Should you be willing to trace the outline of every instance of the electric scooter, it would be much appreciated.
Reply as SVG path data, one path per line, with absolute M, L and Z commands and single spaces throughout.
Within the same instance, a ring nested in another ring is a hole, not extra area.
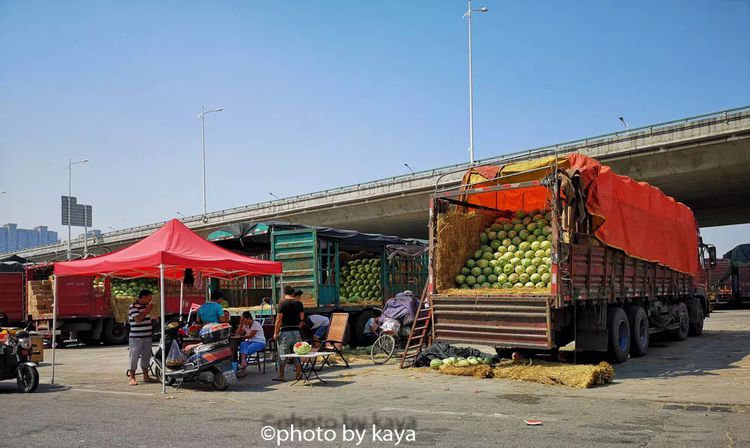
M 164 372 L 166 384 L 171 385 L 176 383 L 193 382 L 208 386 L 212 386 L 217 390 L 226 390 L 230 384 L 236 382 L 236 374 L 231 364 L 233 358 L 229 340 L 231 333 L 231 325 L 227 323 L 206 324 L 199 332 L 202 343 L 182 348 L 181 339 L 175 331 L 179 329 L 179 325 L 174 326 L 166 332 L 164 347 L 171 347 L 172 341 L 177 341 L 183 351 L 188 357 L 187 361 L 179 367 L 171 367 L 168 363 L 166 369 L 161 369 L 161 353 L 157 352 L 154 361 L 153 370 L 157 378 L 161 379 L 161 373 Z

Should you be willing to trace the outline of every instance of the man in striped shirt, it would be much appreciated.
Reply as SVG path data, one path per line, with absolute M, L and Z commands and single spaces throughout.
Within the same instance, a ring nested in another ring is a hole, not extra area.
M 139 292 L 138 299 L 129 308 L 129 322 L 130 326 L 129 343 L 129 369 L 130 385 L 137 385 L 135 375 L 139 357 L 145 383 L 152 381 L 148 374 L 151 355 L 152 333 L 152 323 L 149 314 L 153 308 L 151 291 L 145 289 Z

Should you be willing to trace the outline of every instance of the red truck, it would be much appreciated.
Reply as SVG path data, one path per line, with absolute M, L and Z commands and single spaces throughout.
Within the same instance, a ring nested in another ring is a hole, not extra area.
M 96 344 L 100 342 L 111 344 L 127 343 L 128 331 L 124 317 L 113 312 L 113 300 L 111 294 L 111 280 L 105 278 L 103 288 L 97 288 L 94 277 L 62 277 L 57 279 L 58 303 L 57 321 L 59 341 L 74 339 L 87 344 Z M 53 273 L 53 264 L 38 264 L 16 269 L 12 272 L 0 272 L 0 313 L 6 314 L 11 322 L 18 323 L 33 322 L 32 327 L 48 338 L 51 337 L 52 320 L 52 284 L 50 278 Z M 168 315 L 175 315 L 179 313 L 179 282 L 167 282 L 165 307 Z M 186 287 L 184 293 L 183 312 L 187 313 L 192 303 L 202 304 L 206 299 L 202 290 Z
M 731 264 L 731 260 L 724 258 L 716 260 L 715 266 L 709 268 L 707 274 L 707 282 L 709 298 L 712 304 L 716 306 L 727 305 L 732 301 L 732 287 Z
M 750 302 L 750 243 L 739 245 L 724 255 L 722 259 L 718 260 L 715 273 L 717 288 L 722 291 L 722 295 L 717 295 L 717 305 L 740 306 L 745 303 Z
M 460 187 L 434 193 L 430 209 L 430 263 L 428 297 L 433 313 L 433 340 L 493 346 L 502 354 L 518 350 L 554 353 L 561 348 L 608 352 L 615 362 L 624 362 L 631 356 L 644 356 L 648 350 L 650 333 L 666 331 L 679 340 L 702 334 L 704 318 L 711 313 L 706 292 L 704 260 L 715 261 L 715 251 L 702 243 L 691 210 L 650 185 L 617 175 L 594 160 L 576 153 L 496 166 L 477 166 L 468 171 Z

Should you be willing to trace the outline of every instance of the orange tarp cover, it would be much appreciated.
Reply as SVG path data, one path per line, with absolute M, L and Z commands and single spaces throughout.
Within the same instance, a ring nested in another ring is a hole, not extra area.
M 580 154 L 570 154 L 557 159 L 558 168 L 578 170 L 587 189 L 586 210 L 595 217 L 595 236 L 608 246 L 621 249 L 632 257 L 658 263 L 680 272 L 694 275 L 698 274 L 698 236 L 695 218 L 689 207 L 664 194 L 661 190 L 644 182 L 638 182 L 626 176 L 616 174 L 607 166 L 602 165 L 596 160 Z M 463 184 L 478 187 L 541 179 L 553 169 L 555 164 L 554 156 L 542 159 L 502 166 L 489 166 L 472 168 L 464 177 Z M 544 187 L 534 186 L 526 188 L 476 194 L 466 198 L 467 202 L 498 209 L 527 210 L 546 208 L 550 191 Z M 489 180 L 501 176 L 501 180 Z

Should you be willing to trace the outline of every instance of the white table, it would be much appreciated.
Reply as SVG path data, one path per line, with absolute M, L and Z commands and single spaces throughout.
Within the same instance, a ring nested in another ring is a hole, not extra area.
M 334 352 L 324 351 L 318 351 L 303 355 L 295 354 L 289 354 L 281 355 L 280 358 L 289 359 L 299 359 L 301 364 L 301 372 L 302 376 L 291 385 L 297 384 L 300 380 L 307 384 L 311 384 L 310 377 L 314 374 L 317 380 L 324 383 L 327 383 L 319 377 L 319 372 L 321 372 L 327 361 L 330 356 L 335 354 Z M 322 358 L 322 362 L 318 363 L 317 361 L 320 356 Z

